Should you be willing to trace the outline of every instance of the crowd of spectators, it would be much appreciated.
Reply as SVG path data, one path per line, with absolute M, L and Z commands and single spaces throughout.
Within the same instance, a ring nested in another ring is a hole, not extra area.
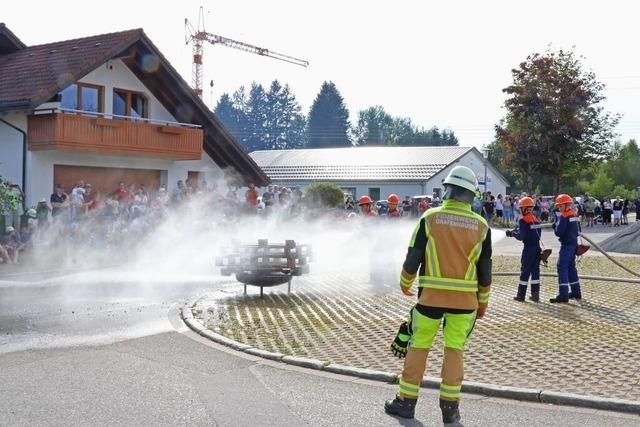
M 575 197 L 574 207 L 584 227 L 605 226 L 620 226 L 629 224 L 628 217 L 630 211 L 640 212 L 640 197 L 634 201 L 618 197 L 614 198 L 606 197 L 602 202 L 586 193 L 583 195 Z M 474 200 L 473 208 L 475 212 L 483 216 L 490 225 L 501 225 L 507 227 L 515 226 L 519 222 L 520 214 L 518 203 L 522 197 L 529 196 L 525 193 L 506 195 L 499 194 L 495 197 L 489 191 Z M 554 222 L 560 214 L 555 205 L 553 196 L 544 196 L 540 194 L 531 195 L 535 202 L 533 213 L 536 218 L 542 222 Z M 640 216 L 636 215 L 636 221 L 640 221 Z
M 81 241 L 106 246 L 111 246 L 151 230 L 174 208 L 182 205 L 195 194 L 212 196 L 223 203 L 222 218 L 235 219 L 240 215 L 253 215 L 283 219 L 295 218 L 302 213 L 304 195 L 300 188 L 271 185 L 260 194 L 259 189 L 250 184 L 246 190 L 228 189 L 224 195 L 204 181 L 180 180 L 171 192 L 164 185 L 151 189 L 142 184 L 120 182 L 118 186 L 108 193 L 96 191 L 89 182 L 80 179 L 71 189 L 57 183 L 49 199 L 42 199 L 34 206 L 25 209 L 25 195 L 21 186 L 0 177 L 0 228 L 3 232 L 0 242 L 0 263 L 18 263 L 22 252 L 26 252 L 52 227 L 58 227 L 57 233 L 73 236 Z M 634 201 L 618 197 L 599 200 L 585 194 L 575 198 L 575 207 L 585 227 L 600 225 L 615 227 L 628 224 L 629 211 L 640 211 L 640 197 Z M 473 204 L 473 210 L 484 217 L 490 225 L 509 227 L 516 225 L 520 217 L 519 200 L 528 194 L 492 195 L 489 191 L 478 195 Z M 441 199 L 437 192 L 430 196 L 405 196 L 394 210 L 394 217 L 417 218 L 430 208 L 439 206 Z M 534 194 L 535 205 L 533 213 L 542 222 L 553 222 L 559 213 L 555 208 L 552 197 Z M 351 194 L 345 194 L 342 216 L 349 217 L 360 213 L 358 203 Z M 389 216 L 387 200 L 380 200 L 369 207 L 378 216 Z
M 29 252 L 31 247 L 41 243 L 54 235 L 73 238 L 75 242 L 81 242 L 107 248 L 134 241 L 138 237 L 151 230 L 174 208 L 183 204 L 195 194 L 212 194 L 214 189 L 205 182 L 178 181 L 176 188 L 170 195 L 164 185 L 150 190 L 145 185 L 121 182 L 114 190 L 107 193 L 94 190 L 92 184 L 81 179 L 71 188 L 67 188 L 61 183 L 56 184 L 53 192 L 48 199 L 43 198 L 34 206 L 25 210 L 24 205 L 25 195 L 20 187 L 0 177 L 0 217 L 3 233 L 0 248 L 0 263 L 19 263 L 20 254 Z
M 267 187 L 261 196 L 257 188 L 250 183 L 245 193 L 245 211 L 251 214 L 255 214 L 263 216 L 270 216 L 277 215 L 283 219 L 295 217 L 301 213 L 302 209 L 303 192 L 297 187 L 290 188 L 273 185 Z

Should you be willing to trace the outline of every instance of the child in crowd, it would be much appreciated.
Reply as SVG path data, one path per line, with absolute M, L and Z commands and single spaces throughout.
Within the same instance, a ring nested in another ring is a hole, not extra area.
M 36 213 L 38 228 L 42 229 L 46 228 L 49 224 L 49 220 L 51 209 L 48 204 L 46 199 L 41 199 L 36 207 Z
M 18 253 L 21 246 L 21 243 L 18 235 L 15 231 L 14 227 L 10 226 L 6 228 L 6 231 L 2 238 L 0 243 L 6 253 L 7 259 L 6 263 L 11 263 L 18 264 Z

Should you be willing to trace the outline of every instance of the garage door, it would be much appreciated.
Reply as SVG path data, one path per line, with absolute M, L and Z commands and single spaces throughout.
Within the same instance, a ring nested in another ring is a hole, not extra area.
M 119 182 L 124 182 L 128 185 L 133 184 L 137 187 L 144 185 L 149 190 L 158 188 L 160 184 L 160 170 L 117 168 L 93 167 L 61 165 L 54 165 L 54 183 L 63 183 L 67 192 L 70 192 L 74 185 L 80 180 L 90 183 L 95 190 L 99 190 L 104 194 L 112 192 L 118 188 Z

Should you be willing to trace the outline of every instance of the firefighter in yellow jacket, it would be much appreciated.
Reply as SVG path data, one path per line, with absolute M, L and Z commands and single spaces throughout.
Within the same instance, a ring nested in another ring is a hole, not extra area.
M 385 402 L 385 409 L 387 413 L 407 418 L 413 418 L 428 355 L 441 324 L 443 328 L 444 342 L 444 357 L 441 374 L 440 395 L 440 406 L 444 423 L 454 423 L 460 420 L 459 404 L 463 374 L 463 352 L 465 344 L 474 327 L 476 319 L 484 317 L 487 307 L 491 281 L 491 231 L 484 219 L 472 211 L 472 203 L 477 187 L 477 180 L 473 171 L 463 166 L 454 167 L 443 182 L 445 189 L 442 206 L 425 211 L 413 234 L 400 278 L 400 286 L 405 295 L 414 296 L 411 287 L 419 271 L 418 303 L 411 309 L 408 321 L 403 326 L 392 346 L 394 354 L 406 357 L 396 398 Z

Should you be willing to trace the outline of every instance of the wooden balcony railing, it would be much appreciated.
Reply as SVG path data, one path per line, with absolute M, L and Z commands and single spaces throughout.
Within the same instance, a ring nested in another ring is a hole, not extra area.
M 203 131 L 195 126 L 180 126 L 176 124 L 156 124 L 132 120 L 116 119 L 63 112 L 31 114 L 28 119 L 28 148 L 33 151 L 42 150 L 54 150 L 79 151 L 167 158 L 178 160 L 196 160 L 201 158 L 203 147 Z

